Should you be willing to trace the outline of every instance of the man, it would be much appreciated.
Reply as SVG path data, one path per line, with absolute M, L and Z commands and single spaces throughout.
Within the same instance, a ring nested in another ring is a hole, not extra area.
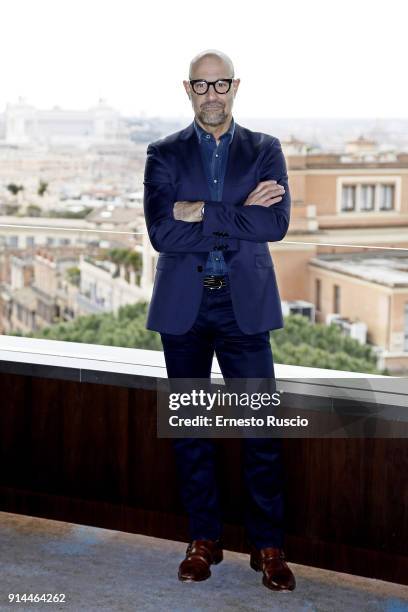
M 282 240 L 288 229 L 290 213 L 290 198 L 285 160 L 278 138 L 249 130 L 237 124 L 232 116 L 232 107 L 240 82 L 235 78 L 232 62 L 223 52 L 208 50 L 198 54 L 190 63 L 189 80 L 182 81 L 194 111 L 194 120 L 187 128 L 148 145 L 144 185 L 144 204 L 147 229 L 153 247 L 160 252 L 146 327 L 161 333 L 168 378 L 209 378 L 215 351 L 224 378 L 275 378 L 269 330 L 283 327 L 281 305 L 268 242 Z M 294 590 L 295 579 L 285 560 L 283 549 L 283 505 L 281 440 L 272 438 L 244 438 L 243 443 L 243 467 L 247 493 L 246 528 L 251 547 L 250 566 L 263 574 L 263 584 L 273 590 Z M 216 481 L 214 441 L 210 439 L 173 439 L 183 501 L 189 517 L 191 540 L 179 569 L 179 579 L 185 581 L 204 580 L 210 576 L 210 565 L 222 561 L 220 509 Z

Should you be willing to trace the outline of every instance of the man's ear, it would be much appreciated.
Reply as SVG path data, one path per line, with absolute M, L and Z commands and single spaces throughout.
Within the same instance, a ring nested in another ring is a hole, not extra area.
M 190 85 L 189 81 L 185 80 L 183 80 L 183 84 L 189 99 L 191 100 L 191 94 Z
M 236 94 L 240 83 L 240 79 L 234 79 L 233 85 L 234 93 L 234 98 Z

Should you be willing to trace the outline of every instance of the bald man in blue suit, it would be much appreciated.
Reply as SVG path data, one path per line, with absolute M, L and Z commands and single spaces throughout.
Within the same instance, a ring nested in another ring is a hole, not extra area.
M 279 139 L 247 129 L 236 123 L 232 115 L 232 105 L 241 80 L 234 78 L 234 69 L 230 58 L 220 51 L 208 50 L 197 55 L 190 63 L 189 79 L 183 83 L 196 115 L 187 128 L 148 145 L 144 184 L 144 206 L 147 229 L 152 245 L 159 254 L 146 328 L 160 332 L 169 378 L 210 378 L 212 361 L 215 352 L 224 379 L 248 378 L 271 379 L 275 377 L 269 330 L 284 327 L 280 299 L 268 242 L 282 240 L 287 233 L 290 216 L 290 197 L 286 165 Z M 284 531 L 282 460 L 281 438 L 244 438 L 243 464 L 246 489 L 246 530 L 251 549 L 250 566 L 263 574 L 263 584 L 272 590 L 294 590 L 296 581 L 286 561 L 283 549 Z M 191 539 L 177 576 L 183 581 L 205 580 L 211 575 L 210 566 L 223 560 L 221 517 L 216 479 L 214 442 L 210 439 L 182 438 L 173 440 L 183 502 L 189 516 Z

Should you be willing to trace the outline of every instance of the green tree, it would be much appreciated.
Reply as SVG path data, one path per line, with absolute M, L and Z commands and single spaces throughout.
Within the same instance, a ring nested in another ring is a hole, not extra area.
M 340 329 L 335 325 L 313 324 L 301 315 L 290 315 L 285 318 L 285 328 L 271 331 L 271 344 L 275 363 L 332 369 L 354 372 L 388 374 L 387 370 L 379 372 L 376 368 L 376 359 L 371 347 L 366 345 L 360 345 L 356 340 L 343 336 Z M 157 350 L 162 350 L 160 335 L 145 328 L 148 304 L 144 302 L 122 306 L 116 314 L 109 313 L 81 316 L 70 322 L 56 324 L 26 336 L 33 337 L 104 345 Z M 18 332 L 9 335 L 22 335 Z
M 36 205 L 28 205 L 26 211 L 26 215 L 30 217 L 39 217 L 41 216 L 42 208 Z
M 66 279 L 67 277 L 68 282 L 78 287 L 80 283 L 80 268 L 76 266 L 75 266 L 68 268 L 65 273 Z
M 116 270 L 114 276 L 115 277 L 119 276 L 119 272 L 120 266 L 124 266 L 125 270 L 125 278 L 129 283 L 130 276 L 129 271 L 131 267 L 136 273 L 136 281 L 139 286 L 140 284 L 140 278 L 142 270 L 142 257 L 141 253 L 130 249 L 114 248 L 114 249 L 105 250 L 104 257 L 116 264 Z
M 161 350 L 160 335 L 144 328 L 147 314 L 147 303 L 139 303 L 122 306 L 117 313 L 106 313 L 81 316 L 70 322 L 60 323 L 46 327 L 36 333 L 26 334 L 27 337 L 43 338 L 102 345 Z M 22 335 L 16 333 L 9 335 Z
M 18 185 L 14 183 L 11 183 L 7 185 L 7 189 L 14 195 L 17 195 L 20 191 L 24 190 L 24 186 L 22 185 Z
M 86 217 L 93 209 L 92 207 L 86 207 L 82 210 L 77 212 L 65 210 L 57 210 L 53 209 L 47 212 L 47 216 L 51 218 L 61 218 L 78 219 L 82 219 Z
M 271 331 L 271 337 L 272 351 L 276 362 L 291 365 L 298 365 L 311 367 L 355 371 L 367 373 L 387 373 L 387 371 L 381 372 L 376 368 L 376 357 L 370 345 L 362 345 L 356 340 L 343 335 L 338 325 L 313 324 L 304 316 L 297 314 L 285 317 L 285 323 L 284 328 Z
M 105 256 L 111 261 L 119 265 L 121 264 L 127 267 L 132 267 L 136 271 L 141 271 L 142 265 L 142 256 L 139 252 L 129 249 L 113 248 L 115 249 L 110 249 L 105 252 Z
M 6 215 L 10 215 L 11 216 L 16 215 L 20 207 L 18 204 L 6 204 L 5 207 L 6 211 Z
M 48 186 L 48 183 L 42 180 L 40 180 L 38 189 L 37 192 L 39 196 L 40 194 L 41 198 L 47 190 Z

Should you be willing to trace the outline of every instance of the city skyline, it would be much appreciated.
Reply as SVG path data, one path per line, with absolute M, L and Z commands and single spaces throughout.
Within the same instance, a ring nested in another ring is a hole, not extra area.
M 330 8 L 321 0 L 313 0 L 306 5 L 296 0 L 288 0 L 285 5 L 261 1 L 251 4 L 251 11 L 234 7 L 234 11 L 211 0 L 198 9 L 198 16 L 192 19 L 190 6 L 183 0 L 167 5 L 163 3 L 137 7 L 124 0 L 99 6 L 95 3 L 61 2 L 56 5 L 47 0 L 31 5 L 24 0 L 6 1 L 3 8 L 7 23 L 19 26 L 4 28 L 0 43 L 0 53 L 9 60 L 4 65 L 3 87 L 0 93 L 0 112 L 21 96 L 37 108 L 90 108 L 102 97 L 125 116 L 191 117 L 192 110 L 182 85 L 191 57 L 203 49 L 216 48 L 229 53 L 235 65 L 235 76 L 241 80 L 233 111 L 242 117 L 311 118 L 404 118 L 408 116 L 406 101 L 408 87 L 404 78 L 404 31 L 408 10 L 400 0 L 390 0 L 386 7 L 363 0 L 357 4 L 347 0 L 330 4 Z

